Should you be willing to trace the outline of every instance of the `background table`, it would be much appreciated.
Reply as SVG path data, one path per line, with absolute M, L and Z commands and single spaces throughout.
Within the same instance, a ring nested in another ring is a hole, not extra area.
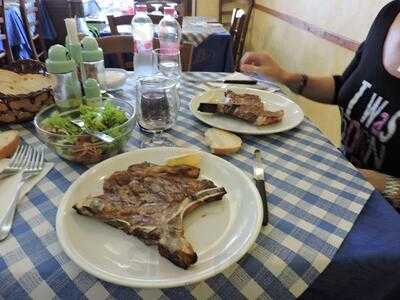
M 233 52 L 232 47 L 232 42 L 230 33 L 225 30 L 221 24 L 210 23 L 205 26 L 202 31 L 196 32 L 192 30 L 188 27 L 184 28 L 183 35 L 183 41 L 191 43 L 195 45 L 192 62 L 192 71 L 215 72 L 233 72 L 234 70 Z
M 191 71 L 204 72 L 234 72 L 234 65 L 232 48 L 231 37 L 230 33 L 223 28 L 221 24 L 212 23 L 203 28 L 203 31 L 199 30 L 194 31 L 189 28 L 185 28 L 182 32 L 182 41 L 185 42 L 191 43 L 195 46 L 194 48 L 192 60 L 192 66 Z M 123 25 L 118 27 L 121 34 L 131 34 L 131 25 Z M 111 35 L 108 25 L 99 35 L 103 36 Z M 107 67 L 113 67 L 112 59 L 106 62 Z
M 388 219 L 393 217 L 393 212 L 378 195 L 374 195 L 373 201 L 379 201 L 380 210 L 370 201 L 365 208 L 365 216 L 355 236 L 350 234 L 335 258 L 337 251 L 372 192 L 371 186 L 362 179 L 357 172 L 326 139 L 310 121 L 305 120 L 299 127 L 289 132 L 262 137 L 244 137 L 244 146 L 240 153 L 226 158 L 251 176 L 253 162 L 252 153 L 255 147 L 262 149 L 269 183 L 270 225 L 262 230 L 252 250 L 237 263 L 222 273 L 203 282 L 186 287 L 159 290 L 129 289 L 100 281 L 79 269 L 62 251 L 55 235 L 55 220 L 57 205 L 70 185 L 87 168 L 63 161 L 53 153 L 47 150 L 45 159 L 56 162 L 55 168 L 29 193 L 27 199 L 20 204 L 10 237 L 0 244 L 0 295 L 5 298 L 49 298 L 55 296 L 62 298 L 75 298 L 84 296 L 95 299 L 116 298 L 156 298 L 187 299 L 194 297 L 207 298 L 215 295 L 225 299 L 263 298 L 290 299 L 300 295 L 311 285 L 311 292 L 337 289 L 337 282 L 346 277 L 346 263 L 360 256 L 348 249 L 353 248 L 364 235 L 368 236 L 375 231 L 376 215 L 385 215 Z M 208 150 L 202 136 L 206 126 L 195 119 L 189 112 L 188 103 L 192 96 L 201 91 L 196 83 L 183 82 L 181 91 L 182 107 L 179 120 L 175 128 L 169 132 L 170 138 L 183 145 Z M 21 130 L 23 141 L 36 146 L 41 145 L 35 134 L 31 123 L 12 127 Z M 185 74 L 187 80 L 209 80 L 223 78 L 224 74 L 209 73 Z M 382 259 L 375 250 L 362 258 L 365 264 Z M 381 273 L 390 262 L 399 260 L 400 253 L 396 251 L 382 264 Z M 320 275 L 333 258 L 330 274 L 335 275 L 335 280 Z M 139 143 L 139 134 L 135 130 L 128 146 L 135 148 Z M 128 85 L 122 96 L 132 98 L 133 85 Z M 390 236 L 392 244 L 400 240 L 397 234 Z M 368 273 L 369 282 L 373 283 L 377 279 Z

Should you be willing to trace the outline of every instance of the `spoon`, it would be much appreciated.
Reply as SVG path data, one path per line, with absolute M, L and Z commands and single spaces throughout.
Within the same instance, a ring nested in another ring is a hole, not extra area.
M 88 130 L 85 126 L 83 120 L 79 119 L 72 119 L 71 122 L 82 129 L 87 133 L 90 135 L 95 137 L 102 141 L 106 142 L 107 143 L 113 143 L 115 139 L 112 137 L 106 134 L 101 132 Z

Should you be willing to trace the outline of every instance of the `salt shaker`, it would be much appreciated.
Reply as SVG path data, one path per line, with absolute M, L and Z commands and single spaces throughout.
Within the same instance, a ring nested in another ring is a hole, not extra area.
M 80 82 L 78 78 L 75 61 L 71 57 L 69 52 L 63 45 L 55 45 L 49 48 L 48 57 L 46 61 L 46 66 L 47 70 L 55 79 L 56 84 L 53 89 L 54 97 L 56 104 L 60 110 L 68 110 L 76 108 L 80 106 L 82 102 L 82 94 Z
M 97 42 L 95 38 L 91 37 L 86 37 L 81 41 L 82 47 L 82 61 L 80 66 L 81 68 L 82 83 L 85 83 L 87 79 L 91 78 L 96 80 L 99 84 L 102 90 L 106 90 L 105 73 L 104 61 L 103 50 L 99 47 Z
M 95 79 L 89 78 L 85 80 L 83 84 L 85 96 L 84 98 L 85 102 L 86 105 L 91 106 L 97 106 L 97 107 L 102 105 L 102 99 L 100 89 L 100 87 L 98 83 Z

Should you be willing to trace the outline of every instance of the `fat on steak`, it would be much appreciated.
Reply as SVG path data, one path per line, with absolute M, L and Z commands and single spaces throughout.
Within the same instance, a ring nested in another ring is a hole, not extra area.
M 147 245 L 157 245 L 160 254 L 168 259 L 179 267 L 186 269 L 197 261 L 197 255 L 190 243 L 184 238 L 183 220 L 184 216 L 205 203 L 222 199 L 226 192 L 223 187 L 217 187 L 211 180 L 199 180 L 200 169 L 184 165 L 175 167 L 161 166 L 145 162 L 145 163 L 132 165 L 125 171 L 117 171 L 105 180 L 103 187 L 104 194 L 97 196 L 90 196 L 78 202 L 73 207 L 79 214 L 99 219 L 106 223 L 140 239 Z

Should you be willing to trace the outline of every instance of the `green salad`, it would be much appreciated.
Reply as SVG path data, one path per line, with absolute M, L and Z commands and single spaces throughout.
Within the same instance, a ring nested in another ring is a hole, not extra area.
M 107 102 L 103 107 L 96 107 L 81 105 L 78 112 L 70 113 L 55 113 L 41 122 L 41 127 L 52 133 L 62 135 L 62 137 L 52 137 L 50 141 L 58 154 L 63 157 L 69 160 L 84 163 L 94 163 L 118 153 L 129 138 L 130 132 L 129 128 L 121 126 L 128 121 L 126 114 L 116 106 Z M 94 137 L 84 132 L 89 131 L 105 132 L 116 140 L 109 144 L 100 141 Z M 75 118 L 79 118 L 84 122 L 85 128 L 83 129 L 71 122 Z
M 112 135 L 112 129 L 123 124 L 128 120 L 124 112 L 117 107 L 107 102 L 104 107 L 96 107 L 81 105 L 79 109 L 80 117 L 84 122 L 87 129 L 93 131 L 106 132 L 111 130 L 110 135 Z M 43 121 L 42 125 L 47 129 L 54 133 L 69 135 L 79 135 L 85 133 L 82 129 L 71 122 L 71 117 L 57 113 L 48 118 Z

